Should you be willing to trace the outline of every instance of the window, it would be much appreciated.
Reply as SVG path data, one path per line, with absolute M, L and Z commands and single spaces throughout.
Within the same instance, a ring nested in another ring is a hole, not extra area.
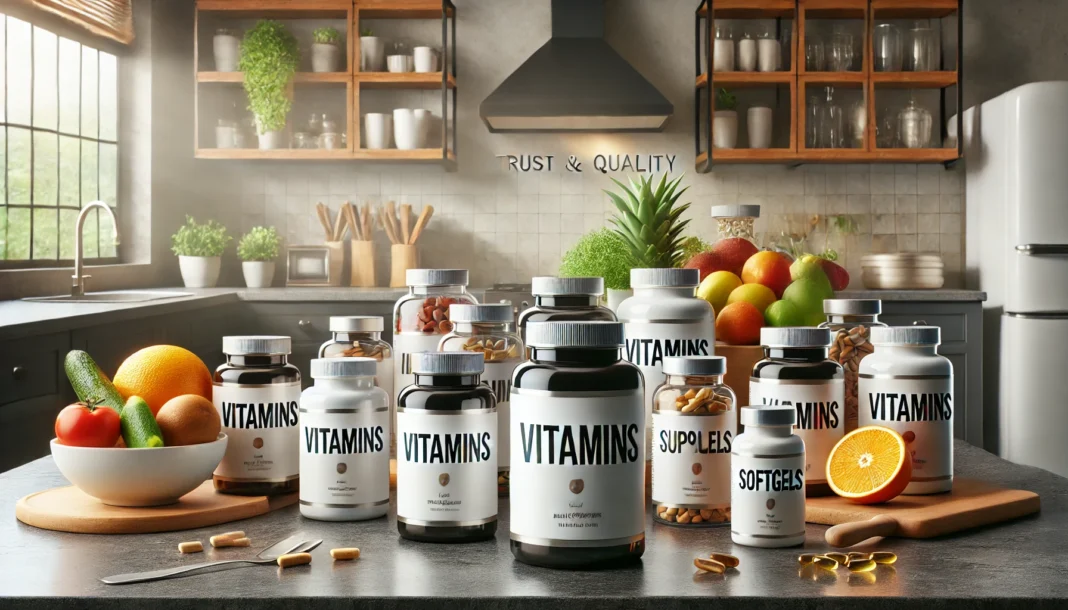
M 118 68 L 116 55 L 102 52 L 0 12 L 0 268 L 43 267 L 74 258 L 74 231 L 79 210 L 90 201 L 102 200 L 114 209 L 117 204 L 118 153 L 117 116 Z M 98 210 L 90 211 L 83 228 L 84 256 L 99 263 L 118 258 L 110 216 Z

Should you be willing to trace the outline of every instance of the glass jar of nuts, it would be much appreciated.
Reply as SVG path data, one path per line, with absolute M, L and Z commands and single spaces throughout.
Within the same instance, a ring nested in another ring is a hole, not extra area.
M 870 342 L 870 328 L 874 326 L 883 327 L 887 326 L 877 320 L 881 312 L 881 301 L 877 299 L 826 299 L 824 303 L 824 312 L 827 316 L 827 321 L 821 324 L 820 328 L 829 328 L 832 332 L 832 344 L 829 351 L 829 357 L 843 366 L 845 377 L 845 434 L 858 428 L 858 373 L 860 361 L 875 350 Z
M 652 486 L 652 499 L 655 506 L 654 521 L 673 525 L 705 527 L 725 525 L 731 522 L 730 485 L 731 444 L 737 432 L 736 395 L 724 382 L 726 359 L 720 356 L 692 356 L 688 357 L 665 357 L 662 362 L 666 381 L 657 389 L 653 399 Z
M 396 440 L 395 435 L 396 407 L 394 399 L 394 386 L 393 351 L 391 345 L 381 338 L 384 327 L 384 319 L 379 316 L 331 316 L 329 320 L 329 328 L 333 338 L 320 345 L 318 358 L 361 357 L 373 358 L 377 361 L 375 380 L 375 385 L 385 391 L 389 397 L 390 419 L 390 457 L 396 457 Z
M 756 244 L 754 225 L 756 220 L 760 215 L 760 205 L 745 205 L 729 204 L 712 206 L 711 215 L 717 222 L 717 240 L 735 237 L 740 237 Z
M 498 440 L 498 495 L 507 496 L 509 492 L 510 423 L 509 412 L 512 373 L 515 367 L 523 361 L 524 345 L 515 330 L 515 318 L 511 302 L 491 304 L 454 304 L 450 306 L 449 317 L 454 326 L 453 332 L 440 339 L 438 350 L 444 352 L 460 351 L 481 353 L 486 361 L 482 381 L 493 390 L 497 402 Z

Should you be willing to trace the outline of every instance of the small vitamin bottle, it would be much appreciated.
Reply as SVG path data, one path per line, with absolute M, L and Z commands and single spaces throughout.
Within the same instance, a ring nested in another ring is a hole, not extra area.
M 737 544 L 756 547 L 773 548 L 801 545 L 805 540 L 805 444 L 793 431 L 797 412 L 790 406 L 753 406 L 740 408 L 740 420 L 744 430 L 732 444 L 731 469 L 732 541 Z
M 415 383 L 401 390 L 398 401 L 397 522 L 400 535 L 407 539 L 430 542 L 471 542 L 492 538 L 496 532 L 498 511 L 497 478 L 497 416 L 493 391 L 479 380 L 485 361 L 480 353 L 426 352 L 411 355 Z
M 302 392 L 300 412 L 300 471 L 302 479 L 299 497 L 300 511 L 303 516 L 317 520 L 346 521 L 372 519 L 387 514 L 389 501 L 389 396 L 382 388 L 374 386 L 380 363 L 372 358 L 342 357 L 311 359 L 310 372 L 315 384 Z
M 361 357 L 373 358 L 376 362 L 375 384 L 386 392 L 389 397 L 390 421 L 390 457 L 395 457 L 396 453 L 395 428 L 394 377 L 393 350 L 389 343 L 380 338 L 385 327 L 382 316 L 330 316 L 329 327 L 333 337 L 321 345 L 318 354 L 318 358 Z
M 498 495 L 507 496 L 509 481 L 509 407 L 512 374 L 515 367 L 523 361 L 524 348 L 521 340 L 514 330 L 514 317 L 511 303 L 491 304 L 455 304 L 450 307 L 450 318 L 454 325 L 454 331 L 442 338 L 438 350 L 444 352 L 473 352 L 482 354 L 485 360 L 485 369 L 480 380 L 493 390 L 496 400 L 498 428 Z
M 877 299 L 828 299 L 823 302 L 824 312 L 827 316 L 827 321 L 819 325 L 820 328 L 828 328 L 832 333 L 832 344 L 829 351 L 829 357 L 843 366 L 844 371 L 845 393 L 845 434 L 854 430 L 858 427 L 858 374 L 860 361 L 874 350 L 870 340 L 870 328 L 877 326 L 887 326 L 878 320 L 881 310 L 881 301 Z
M 296 492 L 299 488 L 298 426 L 301 391 L 301 376 L 298 368 L 287 362 L 291 350 L 291 338 L 284 336 L 223 336 L 223 351 L 228 361 L 216 370 L 213 377 L 213 401 L 221 416 L 223 432 L 229 436 L 225 455 L 213 474 L 214 487 L 218 492 L 242 495 L 272 495 Z
M 805 466 L 806 489 L 809 496 L 831 495 L 832 491 L 826 480 L 826 464 L 833 446 L 844 436 L 844 412 L 845 392 L 843 367 L 828 358 L 831 342 L 830 330 L 822 328 L 802 327 L 778 328 L 766 327 L 761 329 L 761 341 L 766 358 L 755 365 L 751 376 L 749 402 L 753 405 L 789 405 L 795 407 L 797 416 L 796 433 L 804 442 L 808 462 Z
M 529 322 L 527 335 L 532 357 L 514 371 L 511 404 L 511 440 L 510 533 L 512 554 L 521 562 L 551 568 L 581 568 L 604 567 L 638 560 L 645 550 L 644 446 L 643 377 L 637 367 L 622 359 L 620 349 L 624 344 L 622 323 L 592 320 L 588 322 Z
M 860 362 L 859 383 L 859 425 L 878 425 L 890 428 L 901 434 L 912 457 L 912 479 L 903 494 L 929 494 L 951 491 L 953 484 L 953 413 L 955 405 L 953 391 L 953 369 L 950 361 L 936 352 L 940 341 L 940 328 L 935 326 L 912 326 L 908 327 L 877 327 L 871 329 L 871 340 L 875 348 L 874 353 Z
M 616 321 L 616 316 L 611 310 L 601 304 L 601 298 L 605 291 L 604 279 L 600 277 L 567 277 L 536 276 L 532 278 L 531 290 L 534 297 L 534 305 L 519 314 L 517 324 L 521 338 L 525 340 L 527 323 L 534 321 Z
M 662 365 L 667 380 L 655 392 L 653 406 L 652 479 L 652 498 L 655 505 L 654 521 L 672 525 L 708 527 L 729 524 L 731 517 L 730 492 L 730 454 L 733 440 L 737 433 L 736 397 L 732 389 L 724 383 L 726 359 L 718 356 L 666 357 Z

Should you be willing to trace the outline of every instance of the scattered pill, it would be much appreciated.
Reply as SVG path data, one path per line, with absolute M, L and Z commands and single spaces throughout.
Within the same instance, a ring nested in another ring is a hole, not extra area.
M 822 555 L 832 559 L 841 565 L 845 564 L 849 561 L 849 557 L 846 553 L 836 552 L 829 552 Z
M 336 549 L 331 549 L 330 554 L 334 560 L 352 560 L 360 557 L 360 548 L 334 548 Z
M 811 564 L 814 562 L 816 555 L 812 553 L 801 554 L 798 558 L 798 563 L 803 566 L 806 565 Z
M 217 548 L 236 547 L 247 547 L 251 546 L 251 540 L 248 538 L 239 538 L 235 539 L 229 540 L 224 543 L 216 546 Z
M 860 559 L 871 559 L 871 553 L 853 552 L 849 552 L 848 557 L 849 561 L 854 561 Z
M 726 571 L 726 566 L 722 563 L 716 560 L 700 558 L 694 558 L 694 566 L 703 571 L 712 573 L 721 574 Z
M 727 568 L 735 568 L 740 564 L 740 560 L 735 556 L 727 554 L 712 552 L 709 558 L 722 564 Z
M 183 542 L 178 545 L 178 549 L 180 553 L 192 553 L 203 552 L 203 544 L 199 541 L 190 541 L 188 542 Z
M 236 540 L 248 540 L 243 531 L 236 531 L 212 536 L 210 539 L 210 543 L 214 548 L 219 548 L 231 546 L 249 546 L 233 544 Z
M 286 568 L 296 566 L 310 564 L 312 560 L 312 557 L 310 553 L 296 553 L 292 554 L 287 554 L 279 556 L 276 563 L 282 568 Z
M 892 552 L 875 552 L 871 553 L 870 559 L 879 564 L 884 564 L 888 565 L 897 562 L 897 556 Z
M 868 559 L 858 559 L 850 561 L 847 565 L 847 567 L 850 572 L 870 572 L 876 568 L 877 564 L 874 560 Z
M 832 570 L 836 570 L 839 566 L 839 562 L 832 558 L 825 555 L 819 555 L 814 558 L 813 564 L 821 568 Z

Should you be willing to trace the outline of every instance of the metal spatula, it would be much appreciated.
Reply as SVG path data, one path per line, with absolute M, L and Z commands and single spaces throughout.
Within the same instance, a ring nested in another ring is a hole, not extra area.
M 188 575 L 196 571 L 211 567 L 230 564 L 238 564 L 261 565 L 274 563 L 280 555 L 292 553 L 309 552 L 321 544 L 322 540 L 306 540 L 299 535 L 295 535 L 281 541 L 260 552 L 255 559 L 239 559 L 215 561 L 159 570 L 110 576 L 100 579 L 106 584 L 114 585 L 147 582 Z

